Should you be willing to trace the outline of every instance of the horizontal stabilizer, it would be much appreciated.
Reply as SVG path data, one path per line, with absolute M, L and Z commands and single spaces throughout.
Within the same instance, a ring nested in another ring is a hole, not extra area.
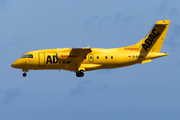
M 147 60 L 143 60 L 141 63 L 141 64 L 151 62 L 153 60 L 149 59 Z

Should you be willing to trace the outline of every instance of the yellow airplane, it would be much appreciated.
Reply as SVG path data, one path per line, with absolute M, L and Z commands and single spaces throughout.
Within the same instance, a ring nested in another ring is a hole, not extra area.
M 79 77 L 83 77 L 85 71 L 89 71 L 101 69 L 105 69 L 118 68 L 127 66 L 135 64 L 140 64 L 149 62 L 153 59 L 168 55 L 168 53 L 160 53 L 161 48 L 165 38 L 170 22 L 170 20 L 160 20 L 162 21 L 157 21 L 156 23 L 146 37 L 144 38 L 136 44 L 134 45 L 124 47 L 108 49 L 98 48 L 64 48 L 37 50 L 26 53 L 20 58 L 14 62 L 11 66 L 14 68 L 22 69 L 23 73 L 23 77 L 26 77 L 26 73 L 30 70 L 52 70 L 56 69 L 59 70 L 61 69 L 76 72 L 76 76 Z

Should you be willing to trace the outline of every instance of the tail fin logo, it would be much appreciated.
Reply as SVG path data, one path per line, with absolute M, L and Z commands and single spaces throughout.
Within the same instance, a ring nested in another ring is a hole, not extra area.
M 143 47 L 146 52 L 147 50 L 147 49 L 151 47 L 151 46 L 155 40 L 160 34 L 160 32 L 158 31 L 155 30 L 157 29 L 153 29 L 151 33 L 150 33 L 148 37 L 145 41 L 145 44 L 142 44 L 142 48 Z

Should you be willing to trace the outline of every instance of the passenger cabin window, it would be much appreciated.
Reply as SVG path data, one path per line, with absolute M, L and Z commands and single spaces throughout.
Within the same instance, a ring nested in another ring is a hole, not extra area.
M 33 58 L 33 55 L 31 54 L 27 56 L 29 57 L 27 58 Z
M 105 56 L 105 59 L 107 59 L 107 56 Z
M 29 55 L 24 55 L 20 58 L 25 58 Z
M 113 59 L 113 56 L 111 56 L 111 59 Z
M 99 56 L 97 56 L 97 59 L 99 59 Z
M 90 56 L 90 59 L 92 59 L 92 56 Z

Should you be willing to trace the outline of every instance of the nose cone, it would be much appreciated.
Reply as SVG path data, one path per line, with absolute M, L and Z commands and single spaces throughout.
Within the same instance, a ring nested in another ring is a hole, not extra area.
M 17 60 L 10 66 L 14 68 L 19 68 L 20 69 L 24 67 L 25 63 L 25 61 L 20 59 Z
M 13 67 L 13 69 L 15 65 L 13 64 L 15 63 L 11 64 L 11 67 Z
M 15 61 L 12 65 L 11 63 L 11 67 L 16 68 L 16 63 Z

